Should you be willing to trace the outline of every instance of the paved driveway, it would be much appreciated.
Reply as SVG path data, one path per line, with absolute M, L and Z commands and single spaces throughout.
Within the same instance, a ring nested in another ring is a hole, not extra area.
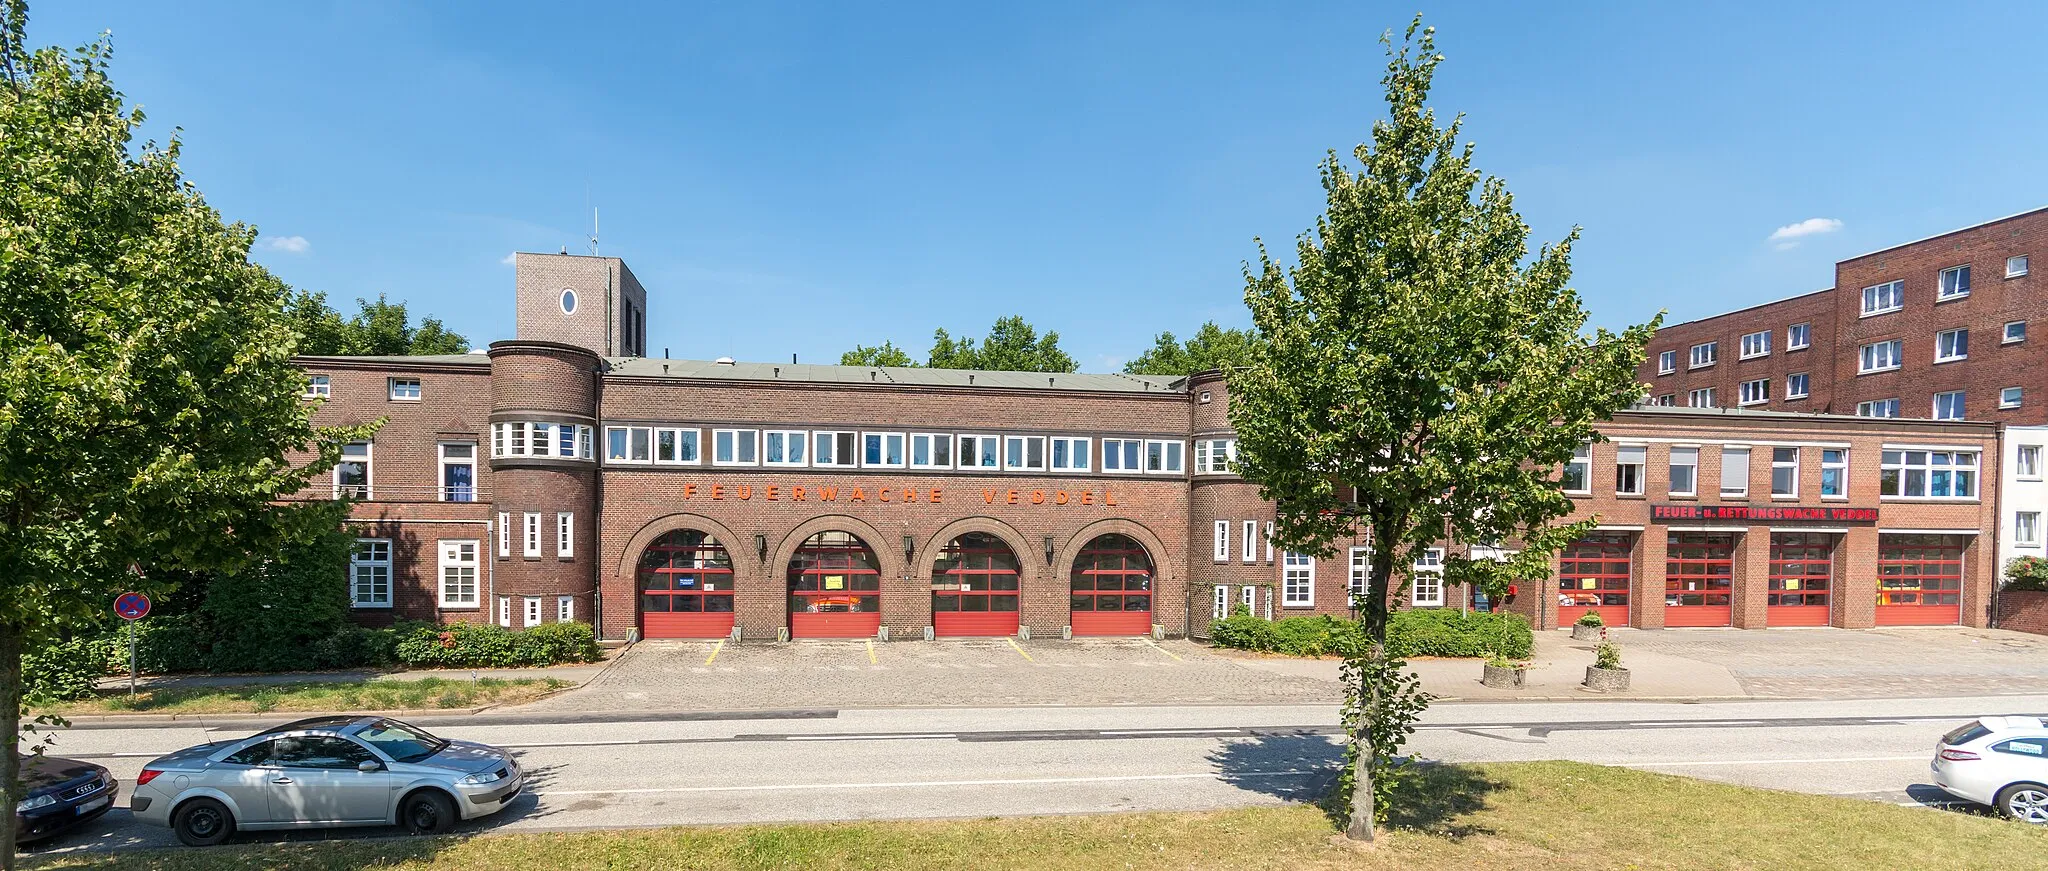
M 638 643 L 589 685 L 521 708 L 525 710 L 736 710 L 926 706 L 1097 705 L 1188 703 L 1330 703 L 1341 699 L 1330 681 L 1279 675 L 1249 667 L 1184 641 L 1100 640 L 1014 642 L 1006 639 L 928 641 L 803 641 L 773 644 L 654 641 Z
M 2048 693 L 2048 637 L 2007 631 L 1953 628 L 1846 630 L 1818 628 L 1755 630 L 1717 629 L 1615 630 L 1613 636 L 1626 650 L 1635 649 L 1700 661 L 1727 668 L 1747 693 L 1759 697 L 1856 698 L 1952 697 Z

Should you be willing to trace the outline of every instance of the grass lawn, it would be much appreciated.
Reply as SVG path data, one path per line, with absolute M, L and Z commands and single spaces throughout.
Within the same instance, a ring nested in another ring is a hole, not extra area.
M 432 677 L 413 680 L 388 680 L 251 685 L 148 688 L 131 697 L 125 690 L 104 690 L 96 698 L 54 705 L 50 711 L 68 716 L 131 713 L 176 714 L 263 713 L 278 711 L 322 711 L 403 710 L 465 708 L 497 702 L 512 703 L 527 701 L 572 684 L 558 679 L 449 679 Z
M 1545 871 L 1549 869 L 1985 869 L 2040 867 L 2048 850 L 2048 831 L 1979 816 L 1838 798 L 1771 792 L 1630 770 L 1561 762 L 1432 767 L 1404 785 L 1403 811 L 1375 851 L 1354 852 L 1329 843 L 1336 826 L 1317 808 L 1299 806 L 1207 812 L 964 820 L 677 828 L 433 839 L 379 838 L 36 859 L 24 867 L 39 869 L 156 869 L 182 871 L 261 867 L 279 869 L 784 869 L 1286 869 L 1455 869 L 1459 871 Z

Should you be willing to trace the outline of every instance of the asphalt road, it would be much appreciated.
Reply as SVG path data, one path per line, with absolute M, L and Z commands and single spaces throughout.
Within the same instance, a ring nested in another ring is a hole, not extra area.
M 532 781 L 530 793 L 496 816 L 465 825 L 469 831 L 536 831 L 690 824 L 1208 809 L 1285 802 L 1320 793 L 1338 756 L 1334 708 L 1323 706 L 1185 706 L 1169 707 L 846 710 L 663 719 L 659 714 L 565 723 L 563 715 L 502 715 L 480 723 L 435 725 L 440 734 L 501 745 L 517 752 Z M 1607 702 L 1439 704 L 1410 744 L 1426 758 L 1454 761 L 1565 759 L 1623 765 L 1714 780 L 1904 803 L 1939 799 L 1925 786 L 1927 759 L 1937 735 L 1964 719 L 1984 714 L 2048 712 L 2048 695 L 1985 698 L 1697 703 Z M 127 784 L 150 757 L 208 739 L 198 726 L 69 730 L 61 734 L 54 753 L 99 760 Z M 136 824 L 121 807 L 94 824 L 39 848 L 40 852 L 170 845 L 169 832 Z M 395 829 L 246 836 L 247 840 L 388 836 Z M 232 738 L 254 730 L 239 724 L 213 735 Z

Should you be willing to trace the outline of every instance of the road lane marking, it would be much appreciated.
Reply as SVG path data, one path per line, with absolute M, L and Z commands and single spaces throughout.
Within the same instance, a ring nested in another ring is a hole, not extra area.
M 1034 662 L 1033 658 L 1022 648 L 1017 644 L 1015 640 L 1006 637 L 1005 640 L 1014 649 L 1029 662 Z
M 1726 766 L 1803 764 L 1822 764 L 1905 761 L 1928 761 L 1931 754 L 1909 756 L 1787 759 L 1723 760 L 1640 762 L 1626 762 L 1604 763 L 1630 767 Z
M 878 664 L 878 662 L 872 640 L 868 640 L 866 643 L 867 652 L 870 659 L 871 665 Z
M 1765 725 L 1764 721 L 1756 720 L 1686 720 L 1682 721 L 1657 721 L 1631 722 L 1627 725 L 1646 727 L 1697 726 L 1754 725 Z
M 843 735 L 832 734 L 822 735 L 793 735 L 785 736 L 785 740 L 794 741 L 848 741 L 861 740 L 872 741 L 897 740 L 956 739 L 957 735 L 953 733 L 933 733 L 929 734 L 865 734 Z
M 722 648 L 723 639 L 719 639 L 715 644 L 705 662 L 705 666 L 710 666 L 717 656 Z
M 1096 733 L 1102 736 L 1161 736 L 1184 735 L 1241 734 L 1247 730 L 1236 728 L 1213 728 L 1209 729 L 1181 729 L 1102 731 Z
M 1207 779 L 1224 780 L 1325 775 L 1328 771 L 1303 769 L 1266 772 L 1221 773 L 1213 772 L 1149 775 L 998 779 L 943 781 L 919 781 L 718 786 L 535 791 L 535 796 L 611 795 L 712 792 L 826 790 L 892 788 L 916 788 L 1134 782 Z

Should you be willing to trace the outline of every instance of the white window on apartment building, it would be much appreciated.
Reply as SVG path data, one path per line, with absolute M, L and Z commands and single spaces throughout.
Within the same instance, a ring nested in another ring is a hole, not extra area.
M 850 431 L 813 431 L 812 465 L 819 467 L 853 467 L 858 465 L 858 434 Z M 962 436 L 961 468 L 971 467 L 972 453 L 967 450 L 969 441 L 978 437 Z M 989 452 L 990 466 L 994 465 L 996 451 L 993 437 L 980 437 L 989 439 Z
M 1699 447 L 1685 446 L 1687 447 L 1673 447 L 1670 452 L 1669 471 L 1669 494 L 1675 496 L 1696 496 L 1699 455 Z
M 2002 335 L 2002 344 L 2008 344 L 2022 342 L 2026 339 L 2026 321 L 2012 321 L 2004 324 Z
M 1977 496 L 1978 453 L 1974 451 L 1939 451 L 1900 449 L 1884 449 L 1881 459 L 1880 496 L 1939 499 L 1974 500 Z
M 1310 556 L 1289 551 L 1284 553 L 1282 605 L 1288 607 L 1312 607 L 1314 600 L 1315 560 Z
M 2029 259 L 2027 255 L 2007 257 L 2005 276 L 2011 278 L 2023 276 L 2028 273 Z
M 1811 342 L 1811 328 L 1810 323 L 1801 323 L 1788 326 L 1787 335 L 1786 351 L 1799 350 L 1809 347 Z
M 498 512 L 496 521 L 497 533 L 497 555 L 502 558 L 509 557 L 510 553 L 510 536 L 511 532 L 509 519 L 510 515 L 506 512 Z
M 2024 480 L 2038 480 L 2042 477 L 2041 468 L 2042 446 L 2038 445 L 2018 445 L 2016 449 L 2015 462 L 2015 474 L 2017 478 Z
M 1640 445 L 1621 445 L 1616 448 L 1616 466 L 1615 493 L 1623 495 L 1640 495 L 1644 493 L 1647 461 L 1647 447 Z
M 1942 270 L 1940 274 L 1938 300 L 1946 300 L 1968 296 L 1971 288 L 1971 268 L 1967 264 Z
M 439 544 L 439 605 L 444 608 L 475 608 L 478 604 L 478 568 L 479 564 L 478 543 L 474 540 L 441 540 Z
M 1825 498 L 1845 496 L 1846 492 L 1848 468 L 1847 451 L 1843 449 L 1823 449 L 1821 453 L 1822 457 L 1820 491 L 1821 496 Z
M 1229 463 L 1236 458 L 1236 440 L 1224 438 L 1198 439 L 1195 444 L 1195 464 L 1194 471 L 1198 473 L 1224 473 L 1229 471 Z
M 391 608 L 391 540 L 384 539 L 360 538 L 355 540 L 350 554 L 350 573 L 353 608 Z
M 1247 520 L 1242 523 L 1242 563 L 1253 564 L 1257 562 L 1258 550 L 1256 543 L 1258 536 L 1258 521 Z
M 477 444 L 473 442 L 443 442 L 438 445 L 441 485 L 438 489 L 438 497 L 441 501 L 456 502 L 474 502 L 476 498 L 476 464 Z
M 2011 409 L 2021 407 L 2023 398 L 2023 388 L 2016 386 L 2001 388 L 1999 409 Z
M 1965 391 L 1949 391 L 1935 394 L 1933 401 L 1933 418 L 1940 420 L 1959 420 L 1965 418 Z
M 1356 607 L 1358 597 L 1363 596 L 1368 588 L 1370 573 L 1370 547 L 1349 547 L 1348 556 L 1349 575 L 1347 592 L 1352 600 L 1352 606 Z
M 1138 473 L 1143 471 L 1140 461 L 1140 454 L 1143 449 L 1143 441 L 1135 439 L 1102 439 L 1102 468 L 1104 472 L 1119 473 Z
M 909 467 L 915 469 L 952 469 L 952 450 L 953 437 L 949 434 L 915 433 L 910 436 Z M 1056 449 L 1054 469 L 1065 470 L 1057 462 L 1061 455 Z M 1066 439 L 1053 439 L 1056 448 Z
M 1772 332 L 1767 330 L 1745 334 L 1740 337 L 1740 352 L 1739 359 L 1750 359 L 1768 356 L 1771 351 Z
M 779 430 L 771 430 L 763 433 L 763 464 L 770 466 L 800 467 L 808 464 L 806 449 L 809 441 L 809 432 L 804 430 L 787 431 Z
M 1562 488 L 1566 493 L 1583 494 L 1590 493 L 1590 445 L 1581 445 L 1575 452 L 1573 458 L 1565 464 L 1562 477 Z
M 1690 391 L 1688 398 L 1688 406 L 1698 408 L 1711 408 L 1716 407 L 1715 393 L 1714 388 L 1697 388 Z
M 1770 379 L 1756 379 L 1742 382 L 1739 386 L 1739 405 L 1746 406 L 1767 403 L 1770 398 Z
M 1006 436 L 1004 442 L 1004 469 L 1015 471 L 1043 471 L 1046 467 L 1046 436 Z
M 387 380 L 389 399 L 396 401 L 417 401 L 421 399 L 421 381 L 416 378 L 391 378 Z
M 1677 350 L 1667 350 L 1660 352 L 1658 359 L 1658 374 L 1663 375 L 1674 374 L 1677 369 L 1676 356 Z
M 2019 546 L 2040 546 L 2040 512 L 2032 511 L 2019 511 L 2014 514 L 2014 542 Z
M 713 464 L 725 466 L 752 466 L 758 464 L 758 431 L 749 429 L 719 429 L 714 431 Z
M 1748 496 L 1750 449 L 1744 448 L 1724 447 L 1721 454 L 1721 481 L 1720 488 L 1722 497 L 1743 497 Z
M 529 558 L 538 558 L 541 554 L 541 514 L 536 512 L 523 513 L 522 524 L 522 555 Z
M 512 626 L 512 597 L 502 595 L 497 597 L 497 621 L 500 626 L 508 628 Z
M 557 556 L 561 558 L 574 558 L 574 512 L 562 512 L 557 514 Z
M 1796 498 L 1798 491 L 1799 467 L 1799 450 L 1795 447 L 1773 447 L 1772 452 L 1771 481 L 1771 495 L 1775 498 Z
M 1862 315 L 1867 316 L 1900 310 L 1903 306 L 1903 281 L 1895 281 L 1867 287 L 1862 290 Z
M 343 445 L 340 462 L 333 468 L 333 498 L 354 498 L 366 500 L 373 498 L 372 477 L 372 444 L 368 442 L 354 442 Z
M 1809 394 L 1810 379 L 1808 373 L 1794 373 L 1787 376 L 1786 385 L 1786 398 L 1790 400 L 1807 398 Z
M 574 597 L 569 595 L 557 596 L 556 622 L 570 622 L 574 620 Z
M 1942 363 L 1968 358 L 1968 344 L 1969 334 L 1967 329 L 1957 329 L 1937 332 L 1935 363 Z
M 868 468 L 901 468 L 906 466 L 905 444 L 905 433 L 884 433 L 863 432 L 861 466 Z
M 1857 416 L 1883 418 L 1895 418 L 1900 416 L 1900 401 L 1896 398 L 1864 401 L 1858 403 L 1856 412 Z
M 1695 369 L 1713 365 L 1717 361 L 1718 351 L 1718 342 L 1708 342 L 1691 346 L 1689 353 L 1689 368 Z
M 1649 404 L 1653 406 L 1668 407 L 1672 407 L 1676 405 L 1675 398 L 1675 393 L 1666 393 L 1655 396 L 1650 400 Z
M 1902 360 L 1902 340 L 1896 339 L 1863 345 L 1859 352 L 1859 374 L 1893 370 L 1900 368 Z
M 542 598 L 535 596 L 523 597 L 523 615 L 522 628 L 536 626 L 542 623 Z
M 1411 583 L 1411 606 L 1416 607 L 1441 607 L 1444 603 L 1443 567 L 1445 550 L 1438 548 L 1427 548 L 1420 553 L 1414 565 Z
M 331 385 L 330 376 L 324 375 L 313 375 L 308 378 L 302 397 L 307 399 L 318 398 L 327 398 L 331 396 Z
M 1051 467 L 1053 471 L 1072 471 L 1085 472 L 1092 471 L 1092 461 L 1091 438 L 1056 437 L 1051 440 Z

